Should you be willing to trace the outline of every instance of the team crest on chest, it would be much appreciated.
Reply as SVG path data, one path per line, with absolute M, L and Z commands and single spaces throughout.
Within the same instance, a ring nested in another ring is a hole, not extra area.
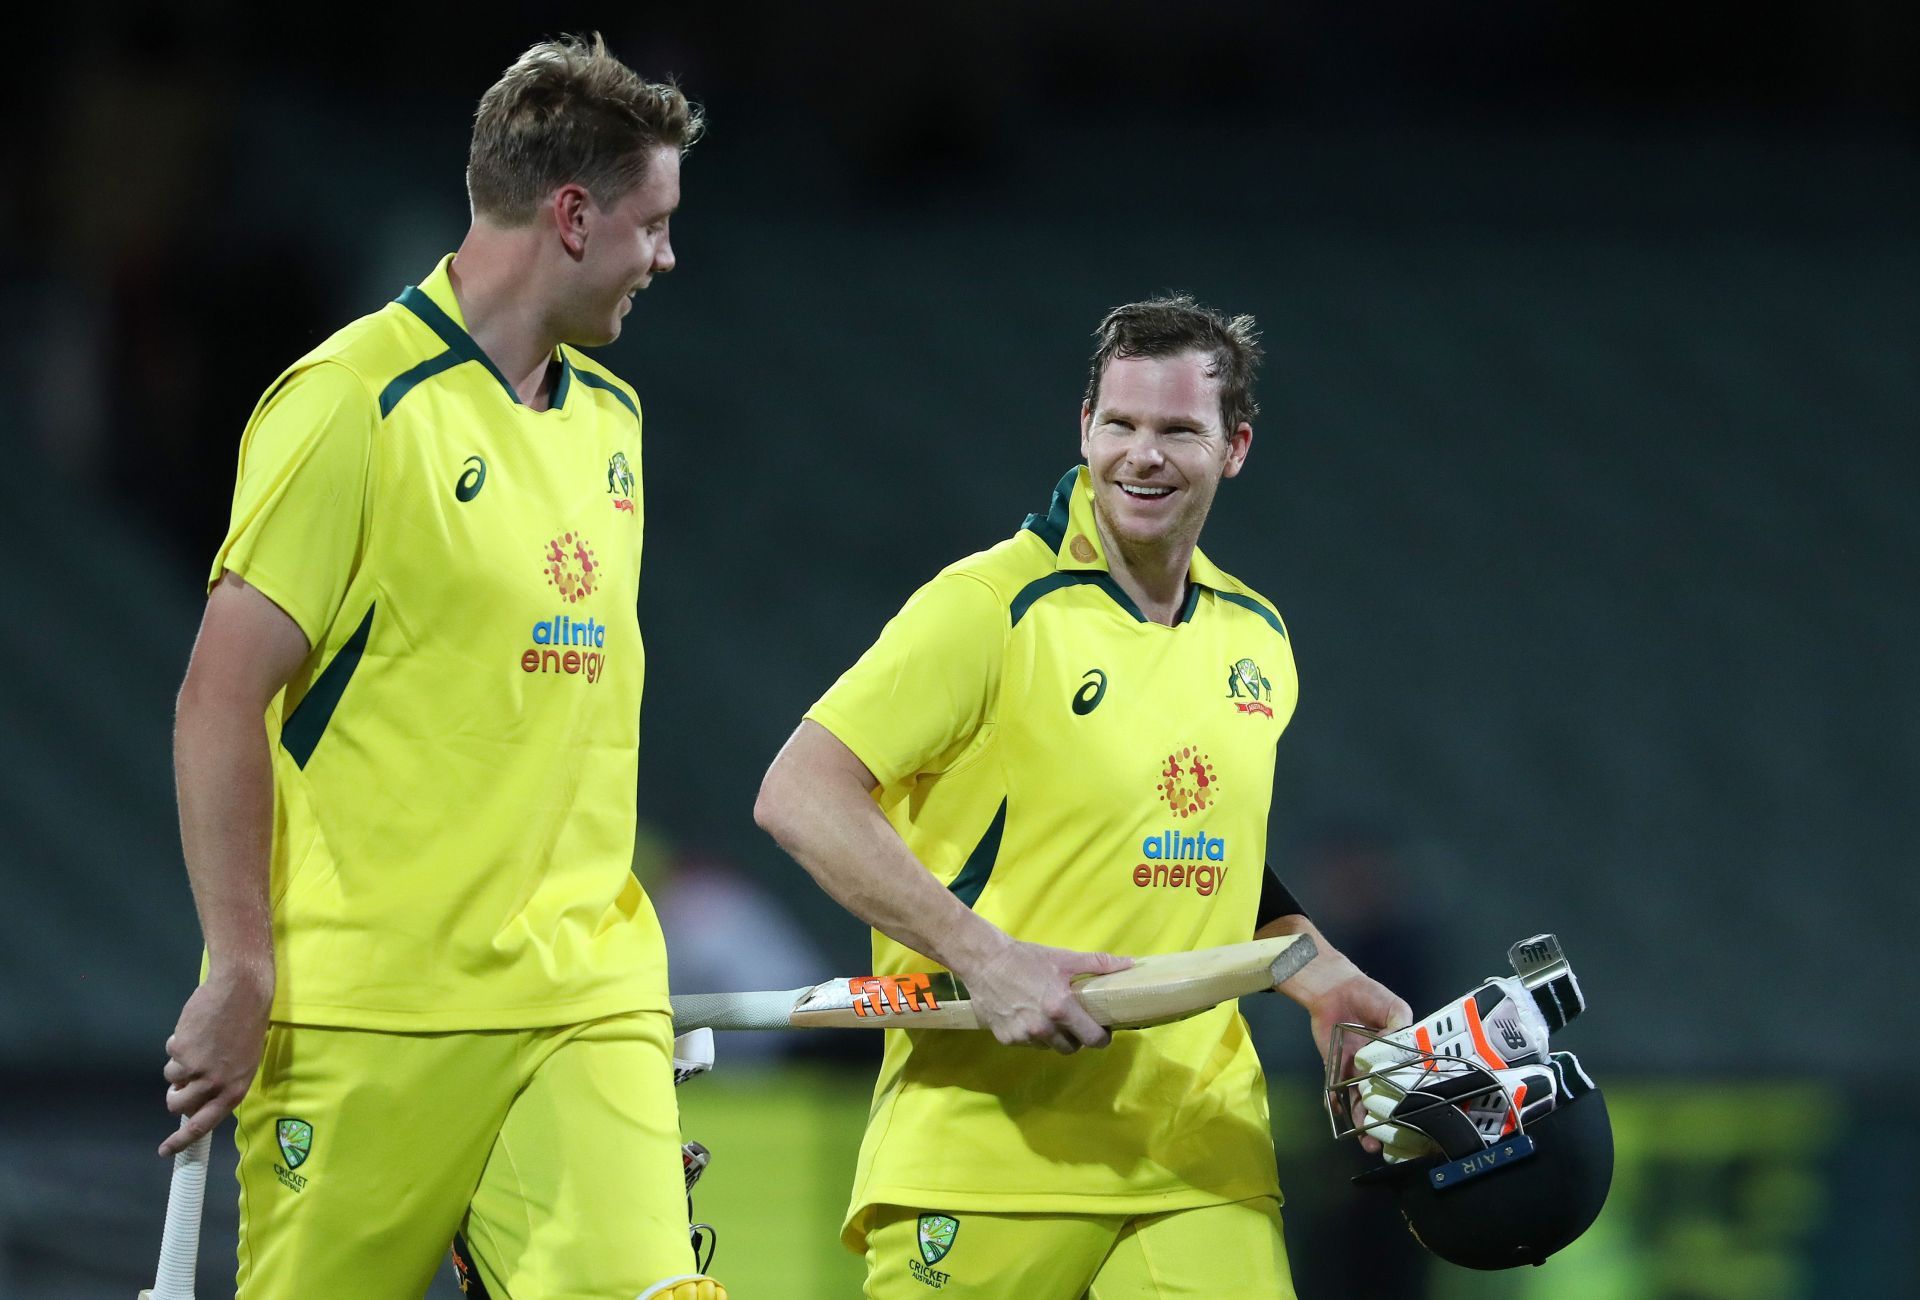
M 607 493 L 611 496 L 614 509 L 632 514 L 637 512 L 634 497 L 636 479 L 623 452 L 615 452 L 610 459 L 607 471 Z
M 1237 710 L 1244 714 L 1258 713 L 1269 718 L 1274 717 L 1271 702 L 1273 694 L 1272 682 L 1264 676 L 1256 663 L 1249 658 L 1243 658 L 1230 665 L 1228 678 L 1229 698 L 1235 700 Z

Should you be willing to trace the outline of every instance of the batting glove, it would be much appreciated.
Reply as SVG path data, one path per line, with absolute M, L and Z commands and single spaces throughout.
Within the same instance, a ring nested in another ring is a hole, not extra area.
M 1389 1162 L 1442 1153 L 1455 1160 L 1473 1154 L 1552 1112 L 1556 1107 L 1591 1090 L 1594 1085 L 1572 1052 L 1553 1052 L 1545 1063 L 1489 1071 L 1462 1062 L 1442 1061 L 1399 1099 L 1369 1131 L 1381 1140 Z
M 1404 1123 L 1416 1106 L 1431 1106 L 1435 1086 L 1455 1098 L 1477 1096 L 1499 1088 L 1490 1081 L 1503 1071 L 1543 1065 L 1548 1059 L 1549 1026 L 1532 994 L 1517 977 L 1495 977 L 1414 1024 L 1363 1046 L 1354 1059 L 1360 1097 L 1356 1125 L 1382 1141 L 1388 1161 L 1412 1159 L 1441 1150 L 1443 1144 Z M 1426 1096 L 1410 1105 L 1409 1097 L 1418 1091 Z

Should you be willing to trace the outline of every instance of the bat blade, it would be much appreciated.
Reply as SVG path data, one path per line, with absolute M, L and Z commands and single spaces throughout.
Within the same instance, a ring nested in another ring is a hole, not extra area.
M 702 1027 L 721 1029 L 845 1028 L 925 1028 L 978 1029 L 980 1024 L 964 985 L 948 972 L 931 972 L 892 976 L 862 976 L 831 980 L 801 990 L 681 995 L 671 999 L 677 1032 Z M 1313 940 L 1304 936 L 1286 936 L 1194 951 L 1141 957 L 1126 971 L 1084 978 L 1076 983 L 1076 992 L 1098 1023 L 1116 1028 L 1140 1028 L 1185 1018 L 1225 1001 L 1263 991 L 1293 975 L 1315 955 Z
M 1297 972 L 1318 953 L 1313 940 L 1305 935 L 1291 935 L 1220 947 L 1140 958 L 1126 971 L 1085 979 L 1076 985 L 1080 998 L 1099 1023 L 1116 1028 L 1141 1028 L 1187 1018 L 1222 1002 L 1269 990 Z

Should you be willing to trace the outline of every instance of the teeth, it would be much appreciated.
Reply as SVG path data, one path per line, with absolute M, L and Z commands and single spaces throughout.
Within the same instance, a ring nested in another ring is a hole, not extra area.
M 1173 489 L 1169 487 L 1143 487 L 1124 484 L 1120 484 L 1122 490 L 1130 496 L 1141 497 L 1159 497 L 1169 494 Z

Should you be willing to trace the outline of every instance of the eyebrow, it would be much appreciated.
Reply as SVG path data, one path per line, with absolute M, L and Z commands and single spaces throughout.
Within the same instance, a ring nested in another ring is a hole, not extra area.
M 1146 422 L 1137 414 L 1117 408 L 1100 408 L 1095 413 L 1096 422 L 1106 422 L 1123 421 L 1137 426 Z M 1188 413 L 1179 413 L 1163 422 L 1167 425 L 1191 428 L 1201 431 L 1207 430 L 1210 426 L 1210 420 Z

